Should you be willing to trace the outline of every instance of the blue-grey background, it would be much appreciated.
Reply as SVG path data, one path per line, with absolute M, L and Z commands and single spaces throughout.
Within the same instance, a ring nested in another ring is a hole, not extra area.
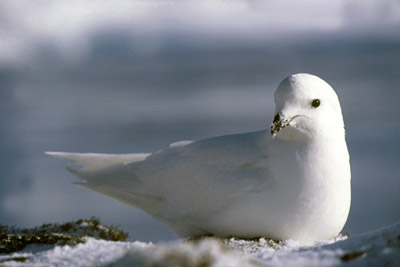
M 291 73 L 308 72 L 322 77 L 336 89 L 341 101 L 346 127 L 349 150 L 351 155 L 353 200 L 350 215 L 344 232 L 358 233 L 374 229 L 400 220 L 400 122 L 400 2 L 395 0 L 337 1 L 330 3 L 315 0 L 301 1 L 239 1 L 146 1 L 7 1 L 0 2 L 0 224 L 32 226 L 48 222 L 61 222 L 84 217 L 98 216 L 104 223 L 116 224 L 130 233 L 130 238 L 145 241 L 167 240 L 174 237 L 169 230 L 140 211 L 105 196 L 70 185 L 75 178 L 64 169 L 66 162 L 45 156 L 44 151 L 98 152 L 113 153 L 150 152 L 166 147 L 169 143 L 181 140 L 194 140 L 216 135 L 259 130 L 269 127 L 274 112 L 273 92 L 280 81 Z

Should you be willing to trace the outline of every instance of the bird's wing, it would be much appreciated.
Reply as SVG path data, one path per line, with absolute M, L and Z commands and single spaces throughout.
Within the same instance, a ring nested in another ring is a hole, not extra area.
M 140 157 L 131 156 L 132 163 L 125 164 L 101 165 L 93 165 L 97 168 L 69 168 L 70 171 L 84 180 L 79 185 L 104 194 L 141 209 L 162 221 L 173 220 L 193 216 L 209 215 L 210 212 L 217 212 L 229 204 L 232 199 L 240 197 L 260 187 L 265 175 L 265 168 L 263 168 L 263 161 L 266 157 L 264 145 L 267 132 L 249 133 L 217 137 L 190 143 L 172 146 L 164 150 Z M 52 153 L 52 155 L 87 164 L 92 164 L 92 160 L 74 157 Z
M 136 165 L 141 172 L 140 177 L 150 184 L 156 195 L 161 196 L 165 203 L 162 216 L 169 219 L 177 219 L 190 216 L 201 216 L 213 211 L 218 212 L 231 204 L 233 199 L 240 198 L 251 192 L 258 191 L 265 181 L 268 171 L 265 163 L 267 159 L 266 147 L 270 136 L 266 131 L 232 135 L 217 137 L 195 142 L 183 147 L 165 150 L 151 155 L 144 161 Z

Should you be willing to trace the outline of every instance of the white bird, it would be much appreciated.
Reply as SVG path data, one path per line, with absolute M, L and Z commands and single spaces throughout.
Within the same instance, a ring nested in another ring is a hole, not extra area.
M 215 137 L 198 141 L 185 141 L 172 144 L 169 148 L 149 154 L 109 154 L 45 152 L 50 155 L 80 163 L 80 167 L 68 168 L 71 172 L 83 180 L 78 185 L 106 195 L 143 210 L 157 220 L 172 228 L 180 236 L 188 236 L 212 234 L 219 236 L 232 236 L 245 238 L 266 237 L 278 240 L 294 239 L 303 244 L 312 244 L 317 240 L 325 240 L 335 237 L 342 229 L 347 219 L 351 203 L 350 165 L 340 104 L 336 94 L 330 85 L 318 77 L 308 74 L 294 74 L 282 80 L 275 93 L 276 112 L 270 129 L 254 132 Z

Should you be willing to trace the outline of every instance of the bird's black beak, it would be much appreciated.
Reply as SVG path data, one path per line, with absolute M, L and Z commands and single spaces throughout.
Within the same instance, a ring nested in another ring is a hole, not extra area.
M 280 112 L 278 112 L 275 116 L 273 120 L 272 124 L 270 128 L 271 135 L 274 137 L 278 132 L 290 124 L 295 118 L 302 117 L 302 115 L 296 115 L 292 117 L 287 118 Z
M 272 124 L 270 128 L 271 135 L 274 137 L 279 131 L 289 125 L 289 124 L 296 116 L 295 116 L 291 119 L 285 119 L 285 118 L 281 112 L 278 112 L 274 117 Z
M 274 117 L 272 124 L 270 127 L 271 134 L 273 137 L 275 136 L 277 132 L 279 132 L 282 127 L 281 114 L 279 111 Z

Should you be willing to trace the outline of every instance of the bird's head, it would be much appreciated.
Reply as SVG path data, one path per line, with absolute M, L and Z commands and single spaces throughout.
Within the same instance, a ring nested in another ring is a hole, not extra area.
M 275 113 L 271 127 L 271 133 L 274 138 L 278 138 L 284 140 L 295 140 L 325 137 L 344 136 L 344 124 L 340 104 L 337 95 L 330 85 L 317 76 L 301 73 L 291 75 L 283 80 L 279 85 L 275 93 L 275 102 L 276 106 Z

